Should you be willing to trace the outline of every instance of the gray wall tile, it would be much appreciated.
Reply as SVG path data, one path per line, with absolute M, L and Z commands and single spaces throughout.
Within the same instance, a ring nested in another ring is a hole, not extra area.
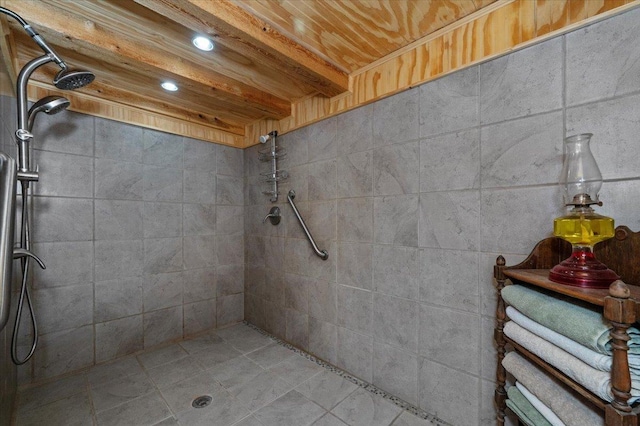
M 309 351 L 324 360 L 332 364 L 336 364 L 337 354 L 337 328 L 335 324 L 322 321 L 311 316 L 309 318 Z
M 141 314 L 133 316 L 114 320 L 109 322 L 99 323 L 95 325 L 96 362 L 101 362 L 113 359 L 137 352 L 143 350 L 143 318 Z
M 461 426 L 473 426 L 478 425 L 478 417 L 479 401 L 478 394 L 479 378 L 431 361 L 422 357 L 419 361 L 419 407 L 428 412 L 437 412 L 440 419 Z M 452 397 L 466 401 L 466 404 L 451 404 Z
M 230 176 L 225 176 L 219 175 L 216 180 L 216 203 L 219 205 L 244 205 L 243 178 Z
M 164 238 L 160 239 L 144 239 L 144 272 L 150 274 L 154 274 L 179 271 L 183 269 L 183 249 L 182 238 Z
M 389 244 L 404 246 L 418 246 L 418 204 L 419 198 L 416 193 L 415 195 L 410 195 L 379 197 L 374 197 L 374 243 Z
M 348 241 L 369 242 L 373 242 L 373 198 L 353 198 L 351 199 L 342 199 L 337 201 L 337 233 L 339 241 Z
M 410 143 L 375 149 L 373 152 L 373 166 L 374 174 L 373 181 L 374 195 L 393 195 L 415 193 L 419 192 L 419 162 L 420 158 L 418 141 Z
M 185 336 L 192 335 L 208 330 L 212 329 L 216 327 L 216 301 L 212 299 L 183 305 L 184 307 L 184 332 Z
M 480 65 L 480 91 L 479 100 L 481 120 L 482 124 L 491 123 L 557 109 L 562 108 L 562 57 L 563 51 L 561 38 L 556 38 L 548 41 L 499 58 Z
M 478 67 L 473 67 L 450 74 L 447 78 L 438 79 L 429 84 L 422 85 L 419 90 L 420 102 L 420 136 L 424 137 L 431 135 L 459 130 L 479 124 L 478 113 Z
M 148 129 L 143 129 L 143 164 L 180 168 L 183 168 L 183 137 Z
M 236 295 L 231 295 L 220 297 L 216 299 L 217 304 L 216 307 L 216 316 L 217 326 L 221 327 L 242 321 L 244 317 L 244 298 L 242 294 L 234 294 Z
M 213 204 L 216 202 L 216 176 L 213 172 L 194 170 L 184 170 L 184 186 L 183 201 L 186 203 Z
M 94 235 L 96 240 L 113 240 L 138 239 L 143 236 L 143 203 L 138 201 L 95 200 L 95 225 L 96 227 Z
M 143 282 L 143 300 L 144 312 L 149 312 L 169 307 L 182 305 L 183 299 L 183 279 L 182 272 L 175 272 L 153 275 L 145 275 Z
M 143 279 L 139 277 L 132 277 L 114 280 L 98 282 L 94 283 L 95 299 L 95 307 L 94 318 L 96 322 L 104 322 L 124 317 L 142 313 L 143 309 Z
M 102 119 L 97 119 L 95 122 L 95 154 L 96 158 L 107 158 L 120 161 L 142 163 L 143 145 L 143 128 L 110 120 Z
M 127 200 L 142 200 L 143 196 L 143 171 L 139 164 L 130 162 L 124 162 L 107 159 L 96 158 L 95 163 L 95 198 L 101 198 Z
M 337 366 L 338 366 L 370 383 L 373 382 L 373 337 L 360 334 L 342 327 L 338 327 L 338 335 Z
M 81 199 L 46 197 L 33 197 L 31 204 L 34 211 L 30 216 L 33 225 L 31 229 L 33 241 L 38 242 L 69 241 L 89 241 L 93 239 L 94 229 L 94 201 L 90 199 Z
M 420 191 L 424 192 L 480 188 L 480 133 L 476 128 L 471 130 L 429 138 L 420 142 Z M 455 158 L 456 162 L 451 162 L 450 158 Z
M 355 109 L 337 116 L 338 140 L 338 154 L 344 154 L 370 150 L 373 146 L 373 104 L 369 104 Z
M 185 236 L 198 235 L 211 235 L 215 233 L 216 225 L 216 205 L 188 204 L 183 204 L 183 232 Z
M 479 339 L 480 319 L 478 315 L 467 313 L 421 304 L 420 308 L 419 343 L 419 354 L 440 363 L 475 375 L 479 374 Z M 442 345 L 443 340 L 448 342 L 452 345 Z M 451 352 L 451 347 L 458 348 Z
M 183 310 L 182 306 L 179 306 L 143 314 L 144 346 L 145 349 L 182 338 L 183 332 Z
M 479 240 L 480 202 L 480 192 L 475 190 L 456 191 L 420 194 L 419 207 L 419 247 L 458 249 L 463 250 L 476 250 L 480 248 Z
M 43 334 L 70 329 L 92 324 L 93 320 L 93 285 L 85 283 L 84 284 L 60 287 L 40 289 L 33 291 L 34 307 L 38 315 L 39 334 Z M 59 315 L 62 311 L 65 315 Z
M 308 196 L 310 200 L 319 200 L 336 199 L 336 159 L 330 159 L 332 160 L 321 161 L 309 164 L 308 171 Z
M 216 236 L 190 236 L 183 239 L 184 260 L 183 263 L 185 269 L 192 269 L 216 266 L 216 256 L 218 253 L 216 247 Z M 224 250 L 226 248 L 221 246 L 220 250 Z
M 34 379 L 39 380 L 53 377 L 87 367 L 93 364 L 94 360 L 94 354 L 93 345 L 94 337 L 92 325 L 87 325 L 79 328 L 50 333 L 42 336 L 39 340 L 39 350 L 35 352 L 34 367 Z
M 94 117 L 69 111 L 65 111 L 60 115 L 53 115 L 39 114 L 35 120 L 33 129 L 34 139 L 33 147 L 40 150 L 88 156 L 93 156 L 94 134 Z
M 195 169 L 215 172 L 217 163 L 217 145 L 215 144 L 185 137 L 183 140 L 184 145 L 183 158 L 183 166 L 185 170 L 191 169 Z
M 216 278 L 216 268 L 204 268 L 202 269 L 187 270 L 182 273 L 184 278 L 184 302 L 187 303 L 209 299 L 212 299 L 216 297 L 218 280 L 224 283 L 224 279 Z M 233 279 L 242 283 L 244 277 L 238 277 L 234 276 Z M 218 273 L 220 276 L 220 272 L 218 269 Z
M 418 343 L 418 334 L 419 306 L 417 302 L 385 295 L 384 294 L 374 293 L 373 300 L 373 332 L 375 340 L 383 342 L 400 348 L 413 353 L 417 353 Z
M 534 116 L 495 125 L 483 127 L 481 136 L 482 152 L 481 164 L 482 174 L 482 183 L 484 188 L 557 183 L 559 179 L 562 166 L 563 138 L 563 128 L 562 111 Z
M 364 243 L 339 243 L 337 254 L 337 283 L 369 290 L 373 288 L 373 245 Z
M 375 260 L 373 268 L 373 282 L 375 291 L 393 296 L 416 300 L 418 295 L 418 278 L 420 270 L 419 265 L 419 253 L 417 248 L 397 247 L 374 245 L 373 256 Z
M 143 168 L 143 199 L 146 201 L 172 201 L 181 202 L 183 197 L 183 174 L 182 170 L 155 166 L 146 164 Z
M 635 110 L 640 100 L 640 95 L 634 95 L 610 101 L 605 101 L 567 109 L 566 127 L 568 135 L 583 133 L 593 133 L 590 146 L 604 179 L 637 178 L 637 171 L 640 164 L 637 136 L 640 129 L 640 125 Z
M 220 145 L 216 145 L 217 168 L 216 170 L 217 174 L 222 175 L 236 176 L 238 177 L 243 176 L 244 172 L 243 171 L 244 164 L 243 153 L 241 149 Z
M 633 10 L 616 18 L 598 23 L 568 34 L 566 40 L 567 106 L 628 93 L 634 91 L 640 90 L 640 83 L 636 77 L 640 71 L 640 49 L 635 42 L 640 31 L 640 12 Z
M 401 143 L 418 138 L 419 132 L 419 91 L 415 89 L 411 89 L 406 91 L 379 101 L 373 104 L 373 138 L 375 147 L 392 144 Z
M 142 276 L 143 271 L 144 253 L 142 240 L 129 240 L 125 241 L 96 241 L 94 245 L 95 253 L 95 281 L 104 281 L 112 279 Z
M 348 197 L 369 196 L 373 195 L 373 156 L 372 151 L 365 151 L 341 156 L 337 159 L 337 196 L 341 198 Z
M 337 301 L 338 325 L 356 332 L 368 335 L 372 334 L 373 305 L 372 292 L 365 290 L 339 285 L 338 286 Z
M 56 153 L 45 151 L 34 150 L 32 157 L 32 164 L 39 166 L 39 181 L 32 185 L 34 195 L 59 196 L 82 198 L 89 198 L 93 197 L 93 175 L 94 171 L 93 158 L 89 157 Z
M 93 278 L 93 267 L 94 263 L 93 250 L 93 243 L 88 241 L 86 242 L 65 242 L 39 243 L 33 244 L 33 250 L 43 261 L 48 268 L 43 270 L 38 267 L 33 268 L 34 277 L 33 288 L 35 289 L 65 286 L 75 284 L 92 282 Z
M 143 212 L 143 234 L 144 238 L 151 238 L 174 237 L 182 236 L 182 226 L 183 222 L 182 213 L 182 205 L 171 203 L 159 203 L 145 202 Z
M 309 144 L 308 145 L 308 153 L 310 161 L 316 161 L 326 159 L 332 159 L 336 157 L 337 153 L 337 117 L 333 117 L 321 121 L 309 128 L 308 135 Z
M 373 349 L 373 384 L 395 395 L 412 404 L 417 405 L 418 401 L 418 359 L 416 355 L 392 347 L 381 343 L 374 342 Z

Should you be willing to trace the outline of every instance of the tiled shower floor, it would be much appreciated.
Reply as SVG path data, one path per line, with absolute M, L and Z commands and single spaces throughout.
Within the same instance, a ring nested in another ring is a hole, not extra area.
M 272 426 L 342 426 L 346 425 L 371 426 L 424 426 L 438 424 L 418 417 L 379 395 L 369 391 L 246 325 L 240 324 L 196 338 L 94 367 L 84 372 L 42 385 L 25 389 L 18 394 L 16 426 L 39 425 L 101 425 L 136 426 L 149 425 Z M 202 395 L 212 396 L 212 402 L 205 408 L 192 408 L 193 399 Z

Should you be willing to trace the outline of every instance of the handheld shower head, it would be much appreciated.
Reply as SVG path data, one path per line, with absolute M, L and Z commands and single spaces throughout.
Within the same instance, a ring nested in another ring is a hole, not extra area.
M 40 112 L 44 112 L 47 114 L 56 114 L 66 109 L 70 104 L 70 103 L 66 98 L 58 96 L 47 96 L 34 103 L 28 112 L 28 130 L 31 131 L 32 130 L 36 115 Z
M 74 90 L 85 86 L 92 82 L 95 78 L 95 76 L 92 72 L 83 70 L 73 70 L 65 68 L 58 72 L 53 81 L 53 84 L 58 88 L 64 90 Z

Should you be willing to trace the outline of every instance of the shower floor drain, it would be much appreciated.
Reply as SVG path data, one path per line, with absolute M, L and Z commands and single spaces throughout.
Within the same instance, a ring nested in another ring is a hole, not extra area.
M 205 396 L 200 396 L 194 399 L 191 405 L 195 408 L 203 408 L 209 405 L 210 405 L 211 401 L 212 401 L 212 397 L 207 395 L 203 395 Z

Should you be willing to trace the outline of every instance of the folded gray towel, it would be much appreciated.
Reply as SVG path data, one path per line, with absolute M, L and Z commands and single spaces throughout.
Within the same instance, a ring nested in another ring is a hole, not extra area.
M 509 352 L 502 361 L 502 365 L 509 372 L 544 404 L 548 407 L 568 426 L 600 425 L 604 424 L 603 414 L 593 407 L 584 403 L 555 379 L 515 352 Z

